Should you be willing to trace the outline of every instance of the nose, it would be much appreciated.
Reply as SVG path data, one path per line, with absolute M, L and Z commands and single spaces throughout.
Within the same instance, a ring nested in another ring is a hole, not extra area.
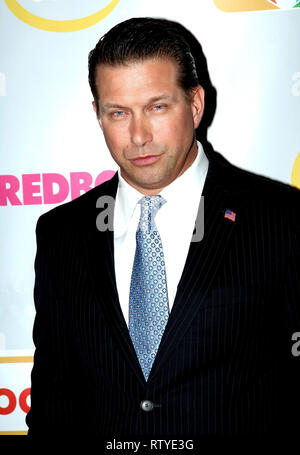
M 138 117 L 133 117 L 131 123 L 130 128 L 131 140 L 134 145 L 139 146 L 143 146 L 147 143 L 152 141 L 152 137 L 151 126 L 148 119 L 142 115 Z

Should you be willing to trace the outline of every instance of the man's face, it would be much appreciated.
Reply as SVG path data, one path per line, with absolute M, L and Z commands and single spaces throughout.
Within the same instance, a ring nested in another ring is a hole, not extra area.
M 144 194 L 152 195 L 158 194 L 161 189 L 170 183 L 186 170 L 194 160 L 197 154 L 197 146 L 194 135 L 194 129 L 198 127 L 203 113 L 204 103 L 204 91 L 200 86 L 193 92 L 193 96 L 188 100 L 177 81 L 177 66 L 173 61 L 165 59 L 149 59 L 145 61 L 113 67 L 104 65 L 98 67 L 96 73 L 96 81 L 99 103 L 99 114 L 98 119 L 108 147 L 113 158 L 121 168 L 121 175 L 128 183 Z

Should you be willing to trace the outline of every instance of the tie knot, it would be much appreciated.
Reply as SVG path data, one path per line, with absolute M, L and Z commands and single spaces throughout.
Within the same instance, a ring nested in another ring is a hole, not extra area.
M 156 214 L 161 207 L 166 201 L 161 195 L 157 195 L 153 196 L 145 196 L 138 201 L 141 205 L 141 213 L 139 225 L 139 229 L 146 231 L 150 231 L 157 230 L 154 220 Z

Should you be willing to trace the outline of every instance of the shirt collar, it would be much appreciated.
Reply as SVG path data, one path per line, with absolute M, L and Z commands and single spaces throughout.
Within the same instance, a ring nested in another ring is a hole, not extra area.
M 121 175 L 120 169 L 119 168 L 118 173 L 119 180 L 117 194 L 116 193 L 114 224 L 114 234 L 116 238 L 122 235 L 126 232 L 130 219 L 131 219 L 135 209 L 138 202 L 144 195 L 137 190 L 128 183 Z
M 169 203 L 169 205 L 173 204 L 179 205 L 182 201 L 183 207 L 188 207 L 188 205 L 183 203 L 192 195 L 196 193 L 196 197 L 200 197 L 198 189 L 204 182 L 206 174 L 208 161 L 201 144 L 198 140 L 197 142 L 198 148 L 198 152 L 196 157 L 192 164 L 183 174 L 178 177 L 161 191 L 160 193 Z

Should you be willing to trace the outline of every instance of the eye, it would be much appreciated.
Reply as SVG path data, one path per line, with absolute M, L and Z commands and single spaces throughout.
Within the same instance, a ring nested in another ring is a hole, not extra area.
M 122 118 L 124 115 L 124 111 L 120 110 L 116 111 L 115 111 L 111 113 L 111 116 L 114 118 Z
M 153 109 L 156 111 L 161 111 L 165 109 L 166 107 L 166 106 L 162 104 L 158 104 L 154 106 L 153 105 Z

